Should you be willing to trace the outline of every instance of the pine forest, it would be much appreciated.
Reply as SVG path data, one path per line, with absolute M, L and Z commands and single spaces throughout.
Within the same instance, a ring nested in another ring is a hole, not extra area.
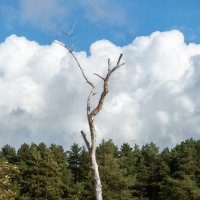
M 104 200 L 129 200 L 133 199 L 138 200 L 200 200 L 200 140 L 188 139 L 171 149 L 167 147 L 161 151 L 155 143 L 149 143 L 140 147 L 136 145 L 132 147 L 127 142 L 120 147 L 116 146 L 112 140 L 102 141 L 97 148 L 97 159 L 102 182 Z M 95 200 L 93 183 L 88 152 L 85 148 L 74 143 L 67 152 L 62 146 L 53 144 L 47 147 L 44 143 L 36 144 L 34 143 L 30 144 L 23 143 L 19 149 L 16 149 L 10 145 L 6 145 L 1 148 L 0 155 L 0 200 Z

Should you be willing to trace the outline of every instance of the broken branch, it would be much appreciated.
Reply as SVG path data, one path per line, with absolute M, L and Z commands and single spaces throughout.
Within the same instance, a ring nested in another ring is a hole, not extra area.
M 82 130 L 81 132 L 82 136 L 86 145 L 88 149 L 89 152 L 91 148 L 90 149 L 90 144 L 86 136 L 86 132 L 85 134 Z

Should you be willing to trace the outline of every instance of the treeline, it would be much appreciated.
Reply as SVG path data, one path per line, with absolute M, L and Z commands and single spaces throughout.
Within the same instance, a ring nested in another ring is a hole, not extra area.
M 188 139 L 172 149 L 166 148 L 160 152 L 158 147 L 153 142 L 140 147 L 136 145 L 132 147 L 128 144 L 123 144 L 119 149 L 111 140 L 102 142 L 97 149 L 97 155 L 99 167 L 103 188 L 103 194 L 104 200 L 127 200 L 132 199 L 149 200 L 200 200 L 200 140 Z M 69 151 L 65 151 L 62 146 L 53 144 L 48 147 L 43 143 L 38 144 L 22 144 L 18 150 L 8 145 L 1 148 L 0 155 L 0 199 L 5 200 L 60 200 L 64 199 L 71 200 L 94 200 L 94 190 L 89 162 L 88 153 L 84 147 L 80 147 L 76 144 L 72 145 Z

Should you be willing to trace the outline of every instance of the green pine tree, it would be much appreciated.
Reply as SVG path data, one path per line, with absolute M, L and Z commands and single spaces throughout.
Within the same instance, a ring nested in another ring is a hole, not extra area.
M 17 189 L 15 183 L 16 177 L 18 176 L 19 172 L 19 171 L 16 165 L 9 163 L 6 160 L 0 159 L 0 200 L 14 200 L 16 198 L 17 194 Z
M 11 163 L 15 164 L 17 161 L 17 156 L 15 148 L 14 148 L 7 144 L 6 146 L 5 144 L 5 146 L 1 148 L 0 154 L 0 158 L 4 158 Z
M 133 199 L 131 190 L 129 189 L 131 185 L 131 177 L 127 176 L 127 171 L 121 167 L 122 163 L 120 158 L 118 154 L 118 148 L 113 144 L 112 140 L 106 141 L 108 142 L 102 141 L 102 142 L 97 149 L 97 155 L 100 173 L 103 189 L 103 199 L 106 200 L 111 200 L 115 199 L 122 200 L 126 200 Z

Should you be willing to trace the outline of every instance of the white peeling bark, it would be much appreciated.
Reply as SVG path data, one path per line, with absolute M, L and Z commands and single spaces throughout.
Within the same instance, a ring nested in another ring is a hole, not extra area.
M 92 125 L 93 126 L 91 132 L 93 136 L 92 137 L 92 143 L 90 155 L 91 161 L 91 165 L 93 177 L 94 178 L 95 190 L 96 200 L 102 200 L 102 188 L 101 181 L 98 168 L 98 165 L 96 161 L 96 134 L 94 126 Z

